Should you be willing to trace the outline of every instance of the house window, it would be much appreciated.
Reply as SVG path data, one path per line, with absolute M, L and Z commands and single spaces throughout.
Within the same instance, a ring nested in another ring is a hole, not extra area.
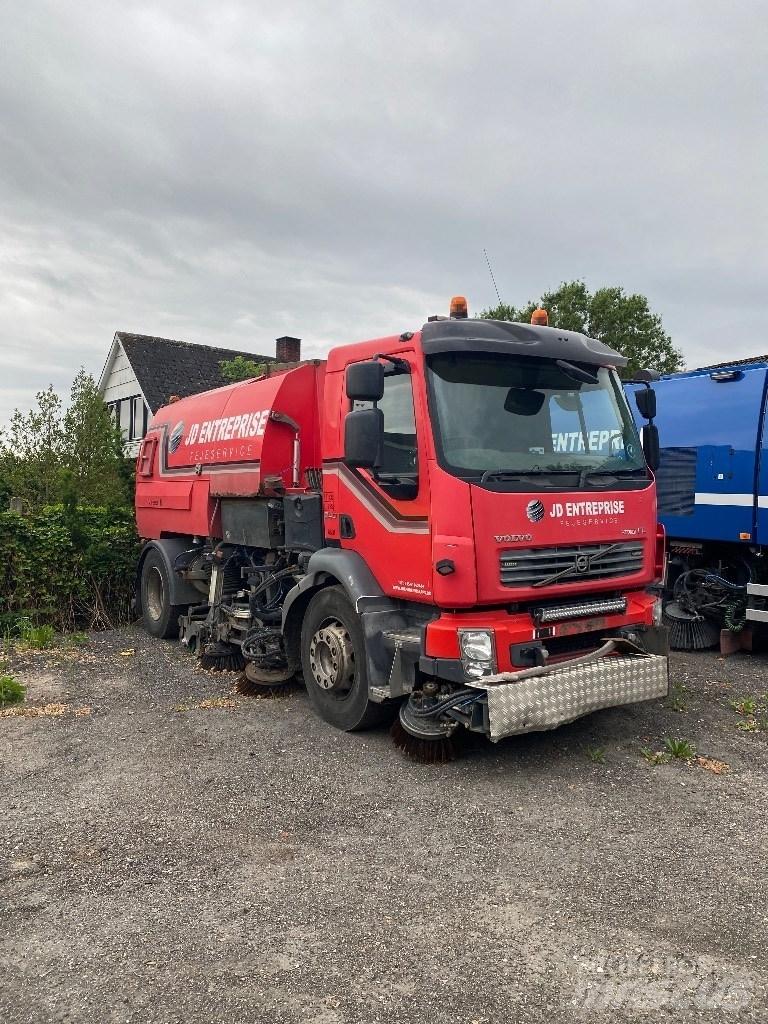
M 130 414 L 129 423 L 129 440 L 139 440 L 143 438 L 146 432 L 146 417 L 144 401 L 141 396 L 134 396 L 129 401 Z
M 106 403 L 113 422 L 121 431 L 124 441 L 128 442 L 142 439 L 146 433 L 148 422 L 147 408 L 141 395 L 138 395 Z
M 125 440 L 130 440 L 131 408 L 132 403 L 130 399 L 124 399 L 119 402 L 120 410 L 120 414 L 118 424 Z

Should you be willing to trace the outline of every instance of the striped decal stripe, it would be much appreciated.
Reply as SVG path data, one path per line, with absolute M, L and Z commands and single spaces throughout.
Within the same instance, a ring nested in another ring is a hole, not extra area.
M 368 487 L 362 479 L 343 463 L 337 462 L 326 462 L 323 467 L 324 475 L 334 477 L 352 492 L 363 507 L 385 528 L 390 532 L 402 535 L 427 535 L 431 532 L 427 517 L 405 517 L 401 515 L 372 489 Z
M 728 493 L 706 492 L 695 492 L 695 504 L 715 506 L 729 506 L 752 507 L 756 501 L 753 493 Z M 758 495 L 757 504 L 759 508 L 768 508 L 768 495 Z

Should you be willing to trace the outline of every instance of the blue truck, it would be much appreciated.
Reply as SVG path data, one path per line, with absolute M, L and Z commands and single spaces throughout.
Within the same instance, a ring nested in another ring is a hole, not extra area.
M 691 649 L 715 646 L 724 627 L 738 632 L 746 622 L 768 622 L 768 572 L 763 569 L 768 551 L 768 425 L 765 414 L 768 397 L 768 355 L 663 376 L 652 384 L 657 396 L 657 423 L 661 448 L 657 480 L 659 518 L 667 532 L 668 552 L 664 615 L 673 648 Z M 638 386 L 627 384 L 627 391 L 638 391 Z M 639 427 L 644 422 L 636 413 Z

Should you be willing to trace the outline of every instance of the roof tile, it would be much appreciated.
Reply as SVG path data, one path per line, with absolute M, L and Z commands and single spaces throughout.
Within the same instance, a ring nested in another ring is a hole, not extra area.
M 129 360 L 144 395 L 153 414 L 162 405 L 167 404 L 171 395 L 186 397 L 225 385 L 227 381 L 221 375 L 220 362 L 240 356 L 259 362 L 274 362 L 274 357 L 213 346 L 200 345 L 177 340 L 122 332 L 117 332 L 117 336 Z

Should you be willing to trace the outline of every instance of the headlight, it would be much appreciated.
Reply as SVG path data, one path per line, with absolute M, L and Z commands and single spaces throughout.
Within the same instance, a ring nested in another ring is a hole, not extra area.
M 485 676 L 493 674 L 496 670 L 496 665 L 494 635 L 491 630 L 458 630 L 462 664 L 465 675 L 470 679 L 479 679 Z
M 459 630 L 460 646 L 463 660 L 477 662 L 489 662 L 493 659 L 494 649 L 492 632 L 483 630 Z
M 485 676 L 493 674 L 492 662 L 485 662 L 469 661 L 463 660 L 462 664 L 466 676 L 471 679 L 479 679 Z

